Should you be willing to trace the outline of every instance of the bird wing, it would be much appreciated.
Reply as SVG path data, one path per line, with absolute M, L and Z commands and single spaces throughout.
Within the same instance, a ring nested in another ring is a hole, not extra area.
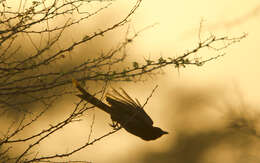
M 121 109 L 118 111 L 125 112 L 125 114 L 128 114 L 136 116 L 138 119 L 144 122 L 148 125 L 153 125 L 153 122 L 149 115 L 147 114 L 140 104 L 138 100 L 135 102 L 121 87 L 121 92 L 122 90 L 123 94 L 120 94 L 117 90 L 113 89 L 113 91 L 115 94 L 115 95 L 108 93 L 106 99 L 111 106 L 111 108 L 117 109 Z M 135 114 L 137 115 L 134 115 Z

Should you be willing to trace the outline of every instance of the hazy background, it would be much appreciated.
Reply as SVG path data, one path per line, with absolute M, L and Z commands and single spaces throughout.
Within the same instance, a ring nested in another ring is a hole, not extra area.
M 245 33 L 249 33 L 246 38 L 225 50 L 226 56 L 208 63 L 199 68 L 194 66 L 178 69 L 171 67 L 164 69 L 164 74 L 152 77 L 145 82 L 121 84 L 115 86 L 122 86 L 130 95 L 139 99 L 144 102 L 155 85 L 160 85 L 145 108 L 154 121 L 155 125 L 171 133 L 155 141 L 147 142 L 127 133 L 123 130 L 73 155 L 70 159 L 87 160 L 100 163 L 110 162 L 149 163 L 157 162 L 204 163 L 260 162 L 258 137 L 250 135 L 248 131 L 238 131 L 228 125 L 232 122 L 245 116 L 249 120 L 248 124 L 252 124 L 257 129 L 257 119 L 259 104 L 260 77 L 259 54 L 260 48 L 259 43 L 260 39 L 260 5 L 259 0 L 250 0 L 246 1 L 238 0 L 220 0 L 216 1 L 200 0 L 194 1 L 188 0 L 178 1 L 166 0 L 162 1 L 150 0 L 144 0 L 132 19 L 131 28 L 138 30 L 155 23 L 159 24 L 142 33 L 132 44 L 128 49 L 129 59 L 153 58 L 178 56 L 197 45 L 199 24 L 203 18 L 202 35 L 211 33 L 222 36 L 239 36 Z M 110 123 L 109 117 L 97 109 L 92 109 L 84 121 L 74 124 L 60 132 L 43 143 L 39 148 L 42 153 L 55 153 L 59 151 L 69 151 L 73 148 L 85 142 L 87 138 L 93 115 L 95 115 L 95 123 L 93 133 L 93 138 L 100 136 L 109 131 L 110 127 L 106 124 Z M 64 40 L 73 40 L 82 35 L 81 31 L 92 30 L 97 26 L 107 25 L 119 19 L 121 14 L 126 14 L 132 3 L 120 0 L 114 2 L 111 8 L 91 20 L 86 24 L 78 27 L 71 33 L 65 36 Z M 123 38 L 122 33 L 118 32 L 110 33 L 104 38 L 89 43 L 87 48 L 83 47 L 79 50 L 74 51 L 78 55 L 97 52 L 108 49 L 116 45 L 116 42 Z M 53 116 L 49 112 L 49 117 L 37 125 L 47 125 L 45 121 L 54 122 L 64 117 L 78 99 L 76 98 L 62 100 L 55 106 L 61 110 Z M 254 131 L 260 135 L 258 130 Z

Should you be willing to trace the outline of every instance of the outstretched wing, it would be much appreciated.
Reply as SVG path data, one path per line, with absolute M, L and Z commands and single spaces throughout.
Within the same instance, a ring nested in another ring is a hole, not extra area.
M 111 108 L 117 109 L 121 109 L 119 111 L 123 112 L 126 114 L 132 115 L 139 120 L 144 122 L 148 125 L 153 125 L 153 122 L 149 115 L 145 112 L 143 108 L 140 104 L 138 100 L 134 101 L 126 92 L 126 91 L 121 88 L 122 94 L 116 90 L 114 88 L 113 90 L 113 94 L 109 93 L 107 95 L 106 99 L 111 106 Z

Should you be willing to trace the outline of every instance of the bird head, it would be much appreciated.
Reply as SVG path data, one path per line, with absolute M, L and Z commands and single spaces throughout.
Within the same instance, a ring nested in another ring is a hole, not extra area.
M 145 140 L 154 140 L 160 137 L 165 134 L 168 134 L 168 132 L 162 130 L 161 128 L 157 127 L 153 127 L 152 133 L 150 133 L 149 137 L 143 138 Z
M 160 128 L 158 127 L 154 127 L 154 129 L 155 133 L 156 133 L 161 136 L 165 134 L 168 134 L 168 132 L 164 131 Z

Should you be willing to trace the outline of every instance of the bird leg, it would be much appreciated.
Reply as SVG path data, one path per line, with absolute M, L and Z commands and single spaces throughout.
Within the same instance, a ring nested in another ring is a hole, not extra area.
M 112 130 L 119 130 L 121 127 L 120 123 L 116 122 L 118 121 L 113 121 L 112 119 L 112 124 L 108 124 L 114 129 Z

